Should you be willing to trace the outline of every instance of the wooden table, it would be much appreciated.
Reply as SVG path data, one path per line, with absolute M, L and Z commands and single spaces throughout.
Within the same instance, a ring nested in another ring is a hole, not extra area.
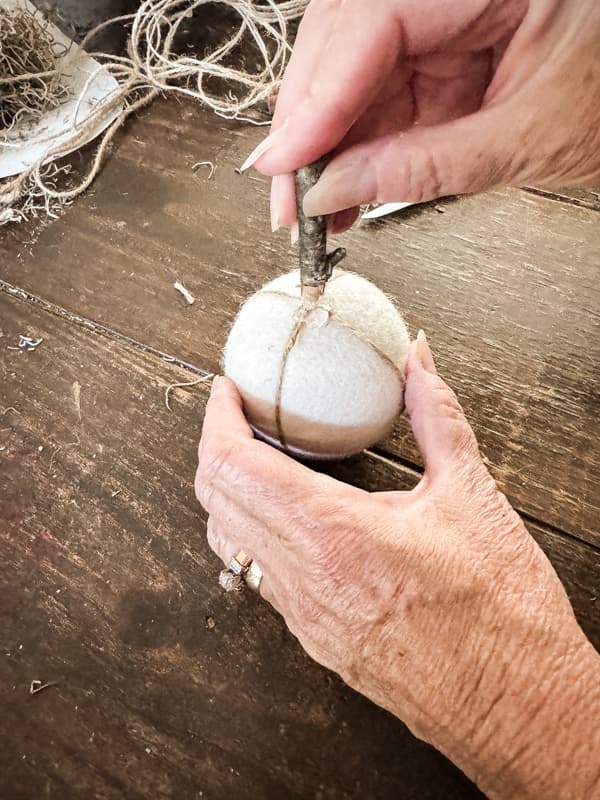
M 205 516 L 194 499 L 192 481 L 207 389 L 201 385 L 172 391 L 170 411 L 165 406 L 166 387 L 218 369 L 221 349 L 240 302 L 263 282 L 295 264 L 286 234 L 270 235 L 267 180 L 234 172 L 264 131 L 222 121 L 192 104 L 159 101 L 125 130 L 95 186 L 55 221 L 0 228 L 0 611 L 0 796 L 12 800 L 91 798 L 209 798 L 465 800 L 482 796 L 459 771 L 394 720 L 309 660 L 276 613 L 253 595 L 227 596 L 217 586 L 218 563 L 205 543 Z M 414 333 L 423 326 L 433 344 L 441 373 L 458 390 L 490 468 L 563 579 L 582 626 L 600 644 L 600 421 L 600 203 L 593 193 L 550 195 L 513 190 L 425 205 L 338 238 L 350 252 L 347 266 L 363 273 L 396 299 Z M 368 489 L 407 488 L 418 481 L 422 465 L 404 418 L 389 438 L 367 454 L 330 467 L 332 474 Z M 14 349 L 20 333 L 44 340 L 33 353 Z M 179 278 L 197 299 L 190 307 L 172 287 Z M 191 165 L 207 159 L 218 165 L 213 179 Z M 30 695 L 33 680 L 57 684 Z

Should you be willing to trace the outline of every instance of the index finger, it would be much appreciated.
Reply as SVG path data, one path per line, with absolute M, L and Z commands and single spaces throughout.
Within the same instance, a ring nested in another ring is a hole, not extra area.
M 365 18 L 365 5 L 361 3 L 332 3 L 328 0 L 312 0 L 301 23 L 293 53 L 278 96 L 273 131 L 285 127 L 285 134 L 276 138 L 277 146 L 268 149 L 256 162 L 256 166 L 267 175 L 286 174 L 319 158 L 335 148 L 378 93 L 396 64 L 402 51 L 402 25 L 389 8 Z
M 280 127 L 298 103 L 300 98 L 304 97 L 313 80 L 313 76 L 318 66 L 319 60 L 332 26 L 335 12 L 329 5 L 323 10 L 320 3 L 313 0 L 308 6 L 299 25 L 291 55 L 287 64 L 284 77 L 277 96 L 271 129 L 274 131 Z

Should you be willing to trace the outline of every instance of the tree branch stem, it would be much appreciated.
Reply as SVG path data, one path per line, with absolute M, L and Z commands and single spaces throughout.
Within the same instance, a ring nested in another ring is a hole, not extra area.
M 299 255 L 302 289 L 302 297 L 311 302 L 316 302 L 322 294 L 326 284 L 330 277 L 334 266 L 345 257 L 346 251 L 339 247 L 335 252 L 328 256 L 327 251 L 327 219 L 324 215 L 313 217 L 305 216 L 303 209 L 303 202 L 305 194 L 318 182 L 326 163 L 322 159 L 297 170 L 296 175 L 296 201 L 299 230 Z

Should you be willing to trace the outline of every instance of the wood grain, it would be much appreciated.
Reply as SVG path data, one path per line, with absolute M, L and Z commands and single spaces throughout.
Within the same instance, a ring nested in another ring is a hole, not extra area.
M 38 7 L 66 32 L 73 35 L 78 42 L 92 27 L 101 22 L 136 10 L 136 0 L 55 0 L 37 0 Z M 194 20 L 188 24 L 184 43 L 179 47 L 180 51 L 191 42 L 195 45 L 195 52 L 201 52 L 205 46 L 213 47 L 224 39 L 227 33 L 237 21 L 236 15 L 230 15 L 225 7 L 215 4 L 202 7 Z M 600 211 L 600 189 L 561 188 L 553 191 L 527 186 L 526 190 L 560 202 L 570 203 Z M 117 26 L 110 26 L 103 34 L 94 41 L 95 49 L 116 52 L 125 51 L 125 30 Z M 290 41 L 294 39 L 296 22 L 289 25 Z M 250 56 L 247 47 L 244 58 Z
M 164 405 L 164 388 L 191 375 L 159 357 L 163 350 L 202 370 L 216 370 L 223 343 L 240 302 L 264 281 L 294 265 L 296 256 L 283 234 L 272 238 L 268 224 L 268 183 L 258 175 L 239 176 L 234 170 L 264 132 L 226 122 L 174 100 L 158 103 L 120 136 L 97 184 L 56 222 L 0 229 L 0 278 L 28 290 L 24 301 L 0 293 L 0 555 L 2 559 L 0 649 L 0 796 L 14 800 L 96 798 L 270 798 L 467 800 L 482 796 L 452 765 L 390 717 L 307 659 L 278 616 L 254 596 L 226 597 L 214 583 L 219 566 L 205 544 L 205 521 L 190 488 L 207 389 L 175 390 L 170 413 Z M 491 468 L 558 571 L 586 634 L 600 647 L 599 551 L 577 539 L 599 543 L 600 461 L 600 361 L 598 192 L 531 189 L 434 203 L 354 231 L 335 242 L 350 249 L 349 266 L 372 278 L 397 300 L 414 332 L 424 326 L 436 350 L 439 365 L 466 407 Z M 326 467 L 335 476 L 371 491 L 412 487 L 419 479 L 419 456 L 403 420 L 377 452 Z M 59 0 L 64 17 L 83 30 L 106 8 L 133 8 L 132 0 L 102 0 L 102 5 Z M 20 332 L 45 339 L 33 354 L 12 349 Z M 180 278 L 197 298 L 189 308 L 171 285 Z M 207 158 L 217 163 L 215 180 L 190 165 Z M 28 691 L 33 679 L 58 683 L 33 696 Z
M 171 364 L 0 292 L 0 448 L 0 556 L 4 567 L 0 581 L 0 688 L 4 722 L 0 727 L 0 794 L 12 800 L 39 798 L 210 798 L 318 798 L 329 800 L 363 797 L 461 800 L 482 796 L 441 755 L 415 740 L 397 720 L 373 706 L 305 656 L 278 616 L 253 595 L 230 598 L 216 587 L 217 561 L 205 545 L 205 519 L 193 497 L 192 479 L 207 388 L 174 391 L 169 412 L 164 405 L 165 386 L 190 375 Z M 596 600 L 600 560 L 594 549 L 534 524 L 532 531 L 562 576 L 581 623 L 596 644 L 600 644 L 600 613 Z M 410 488 L 419 475 L 382 457 L 370 454 L 332 466 L 332 474 L 368 489 Z M 34 353 L 6 349 L 25 331 L 45 339 Z M 32 697 L 28 693 L 32 679 L 59 683 Z
M 0 296 L 1 348 L 0 557 L 4 566 L 0 583 L 0 686 L 3 720 L 0 729 L 0 796 L 8 798 L 186 798 L 301 798 L 410 797 L 463 800 L 482 796 L 438 753 L 412 738 L 402 724 L 357 695 L 308 659 L 275 613 L 255 596 L 227 597 L 216 584 L 219 565 L 205 543 L 205 520 L 193 496 L 192 483 L 206 391 L 174 391 L 171 414 L 164 405 L 165 386 L 188 376 L 176 367 L 5 296 Z M 7 350 L 19 333 L 32 328 L 45 340 L 34 353 Z M 365 461 L 354 464 L 353 480 L 377 482 L 376 474 Z M 60 682 L 35 696 L 27 694 L 32 679 Z
M 535 187 L 526 187 L 526 190 L 533 193 L 556 201 L 569 203 L 591 209 L 600 211 L 600 188 L 592 189 L 563 188 L 552 191 Z
M 347 266 L 374 280 L 400 304 L 413 333 L 423 326 L 433 344 L 441 372 L 455 388 L 472 421 L 484 454 L 501 486 L 520 511 L 587 541 L 599 543 L 600 441 L 599 429 L 600 389 L 600 341 L 598 263 L 600 237 L 597 212 L 517 191 L 508 191 L 432 204 L 404 212 L 396 218 L 359 228 L 331 243 L 348 247 Z M 223 121 L 191 105 L 174 102 L 157 104 L 129 127 L 92 191 L 65 212 L 61 219 L 44 227 L 26 226 L 0 230 L 0 277 L 62 306 L 210 371 L 218 369 L 221 350 L 240 302 L 265 281 L 295 264 L 296 257 L 284 233 L 272 237 L 268 222 L 268 182 L 258 175 L 239 176 L 234 170 L 263 132 Z M 381 448 L 411 465 L 420 461 L 404 422 Z M 189 308 L 171 285 L 180 278 L 197 299 Z M 191 171 L 193 162 L 208 159 L 218 165 L 213 181 L 206 170 Z

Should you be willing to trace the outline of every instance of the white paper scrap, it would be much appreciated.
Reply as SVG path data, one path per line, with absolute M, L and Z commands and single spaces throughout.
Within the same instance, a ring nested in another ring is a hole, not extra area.
M 69 142 L 80 134 L 80 129 L 73 126 L 85 122 L 96 105 L 118 90 L 118 82 L 105 70 L 99 71 L 85 88 L 88 80 L 100 68 L 100 64 L 84 52 L 55 26 L 48 21 L 48 30 L 57 42 L 69 49 L 56 65 L 66 64 L 64 78 L 70 88 L 70 98 L 56 108 L 50 110 L 38 120 L 18 123 L 0 143 L 0 179 L 26 171 L 49 151 L 64 146 L 61 156 L 79 148 L 96 137 L 114 121 L 122 109 L 121 105 L 107 109 L 105 114 L 100 114 L 85 140 L 69 148 Z M 0 0 L 0 8 L 7 10 L 24 9 L 41 14 L 34 5 L 26 0 Z M 36 138 L 44 141 L 32 142 Z
M 396 203 L 389 203 L 380 205 L 364 213 L 361 219 L 366 220 L 374 219 L 382 217 L 411 206 L 416 205 L 416 203 L 406 202 L 400 202 Z

